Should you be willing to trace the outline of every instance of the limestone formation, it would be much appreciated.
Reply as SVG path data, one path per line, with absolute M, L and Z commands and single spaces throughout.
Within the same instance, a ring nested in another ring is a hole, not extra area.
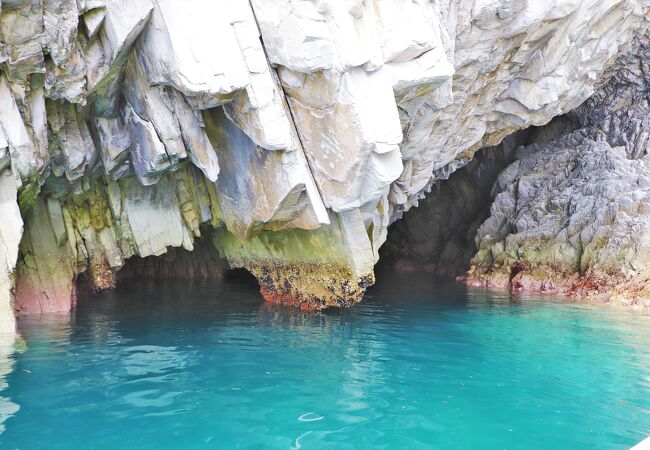
M 0 220 L 1 224 L 0 229 L 0 334 L 10 332 L 15 328 L 15 321 L 11 303 L 11 295 L 13 291 L 14 271 L 16 265 L 23 223 L 17 204 L 17 192 L 15 182 L 9 170 L 6 170 L 0 174 Z
M 231 266 L 245 267 L 257 276 L 266 298 L 321 308 L 358 302 L 373 278 L 373 268 L 390 223 L 416 203 L 432 185 L 466 163 L 479 147 L 497 144 L 508 134 L 531 125 L 541 125 L 581 104 L 612 73 L 607 70 L 620 56 L 633 52 L 633 38 L 647 32 L 650 13 L 650 0 L 393 0 L 371 1 L 293 0 L 21 0 L 1 2 L 0 18 L 0 161 L 3 229 L 0 235 L 0 301 L 3 329 L 12 330 L 13 319 L 7 318 L 11 295 L 19 312 L 63 310 L 74 305 L 76 280 L 81 273 L 97 290 L 114 286 L 116 273 L 129 258 L 164 254 L 170 246 L 193 250 L 196 237 L 206 237 Z M 16 267 L 15 249 L 23 220 L 26 226 Z

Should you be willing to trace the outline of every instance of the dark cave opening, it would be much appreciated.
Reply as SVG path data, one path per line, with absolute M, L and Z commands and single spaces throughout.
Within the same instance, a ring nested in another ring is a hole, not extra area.
M 411 272 L 427 272 L 447 278 L 460 276 L 466 273 L 477 250 L 475 238 L 478 228 L 489 216 L 494 193 L 493 187 L 502 171 L 515 161 L 517 148 L 535 143 L 544 143 L 577 129 L 580 125 L 572 112 L 558 117 L 544 126 L 527 128 L 508 136 L 498 145 L 478 150 L 470 162 L 450 175 L 448 179 L 437 181 L 416 208 L 411 209 L 404 213 L 402 218 L 390 226 L 386 242 L 380 250 L 379 267 L 386 271 Z

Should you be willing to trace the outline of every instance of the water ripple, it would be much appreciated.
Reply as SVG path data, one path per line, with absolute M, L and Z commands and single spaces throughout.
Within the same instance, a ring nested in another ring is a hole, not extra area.
M 181 283 L 131 285 L 81 302 L 72 320 L 65 316 L 38 316 L 22 319 L 20 325 L 27 344 L 18 352 L 13 343 L 0 350 L 0 448 L 135 448 L 150 449 L 221 448 L 524 448 L 627 448 L 650 434 L 650 316 L 636 312 L 586 306 L 549 297 L 519 296 L 436 283 L 426 276 L 400 274 L 374 288 L 366 302 L 351 309 L 313 314 L 260 305 L 257 287 L 238 284 L 188 286 Z

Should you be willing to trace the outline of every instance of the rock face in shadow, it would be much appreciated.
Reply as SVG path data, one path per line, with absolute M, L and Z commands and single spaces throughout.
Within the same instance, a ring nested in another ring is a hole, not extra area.
M 468 164 L 452 173 L 447 180 L 440 180 L 434 184 L 425 198 L 419 201 L 418 207 L 410 210 L 390 228 L 387 241 L 380 251 L 381 256 L 380 265 L 398 271 L 429 272 L 445 276 L 457 276 L 463 274 L 469 267 L 469 262 L 476 251 L 474 237 L 479 226 L 489 215 L 490 195 L 492 187 L 501 170 L 514 160 L 516 146 L 529 134 L 525 131 L 508 137 L 500 145 L 480 150 Z
M 419 201 L 418 207 L 410 210 L 391 226 L 387 241 L 382 248 L 380 265 L 391 270 L 425 272 L 454 277 L 462 275 L 470 268 L 470 261 L 478 250 L 475 239 L 478 228 L 490 216 L 490 206 L 494 195 L 493 188 L 502 170 L 515 161 L 518 147 L 533 142 L 540 143 L 552 140 L 580 127 L 580 123 L 572 113 L 555 118 L 545 126 L 528 128 L 507 137 L 497 146 L 481 149 L 468 164 L 452 173 L 448 179 L 436 182 L 424 199 Z
M 35 0 L 4 2 L 0 10 L 0 174 L 2 181 L 2 216 L 11 231 L 0 234 L 0 315 L 8 315 L 12 304 L 20 313 L 66 310 L 74 306 L 76 278 L 83 274 L 95 290 L 113 287 L 116 273 L 129 258 L 158 256 L 173 248 L 192 250 L 198 237 L 211 241 L 215 252 L 232 267 L 245 267 L 257 276 L 266 299 L 318 308 L 356 303 L 374 278 L 373 270 L 390 224 L 421 199 L 431 186 L 468 162 L 478 148 L 499 144 L 504 137 L 532 125 L 541 125 L 581 104 L 612 73 L 607 70 L 621 57 L 635 51 L 633 40 L 648 30 L 650 6 L 647 0 L 560 0 L 550 1 L 470 0 L 353 2 L 297 0 L 233 0 L 226 3 L 209 0 Z M 15 270 L 15 246 L 23 221 L 26 226 Z M 2 329 L 12 330 L 14 321 L 1 319 Z
M 129 258 L 116 274 L 116 282 L 133 279 L 137 280 L 146 279 L 152 280 L 171 279 L 193 281 L 220 281 L 223 277 L 226 265 L 214 247 L 209 239 L 197 239 L 194 244 L 194 249 L 189 251 L 182 248 L 172 247 L 160 256 L 136 257 Z
M 639 42 L 641 46 L 636 56 L 623 58 L 618 64 L 614 77 L 574 113 L 582 127 L 550 142 L 531 145 L 517 149 L 517 160 L 502 172 L 495 186 L 495 195 L 488 218 L 480 227 L 476 236 L 478 249 L 466 278 L 469 284 L 503 287 L 524 290 L 567 293 L 592 300 L 631 305 L 650 306 L 650 89 L 649 47 L 646 39 Z

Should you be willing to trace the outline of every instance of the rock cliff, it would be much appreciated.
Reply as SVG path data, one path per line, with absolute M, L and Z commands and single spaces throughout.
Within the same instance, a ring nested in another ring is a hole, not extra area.
M 490 216 L 479 228 L 476 238 L 479 249 L 467 278 L 469 283 L 538 291 L 569 293 L 593 300 L 650 307 L 650 64 L 650 41 L 645 37 L 634 55 L 622 58 L 615 68 L 615 75 L 574 113 L 580 124 L 578 129 L 548 142 L 522 146 L 517 151 L 516 161 L 503 171 L 497 181 Z
M 74 306 L 77 278 L 81 273 L 96 290 L 114 286 L 117 271 L 131 258 L 161 255 L 172 246 L 192 250 L 197 238 L 209 242 L 231 267 L 244 267 L 257 276 L 266 299 L 320 308 L 355 303 L 374 279 L 373 268 L 389 225 L 420 200 L 433 184 L 468 162 L 479 148 L 496 144 L 516 130 L 545 123 L 583 103 L 609 77 L 615 61 L 635 52 L 634 40 L 648 31 L 650 0 L 389 0 L 375 1 L 249 0 L 2 0 L 0 12 L 0 205 L 0 328 L 12 331 L 14 307 L 18 312 L 65 311 Z

